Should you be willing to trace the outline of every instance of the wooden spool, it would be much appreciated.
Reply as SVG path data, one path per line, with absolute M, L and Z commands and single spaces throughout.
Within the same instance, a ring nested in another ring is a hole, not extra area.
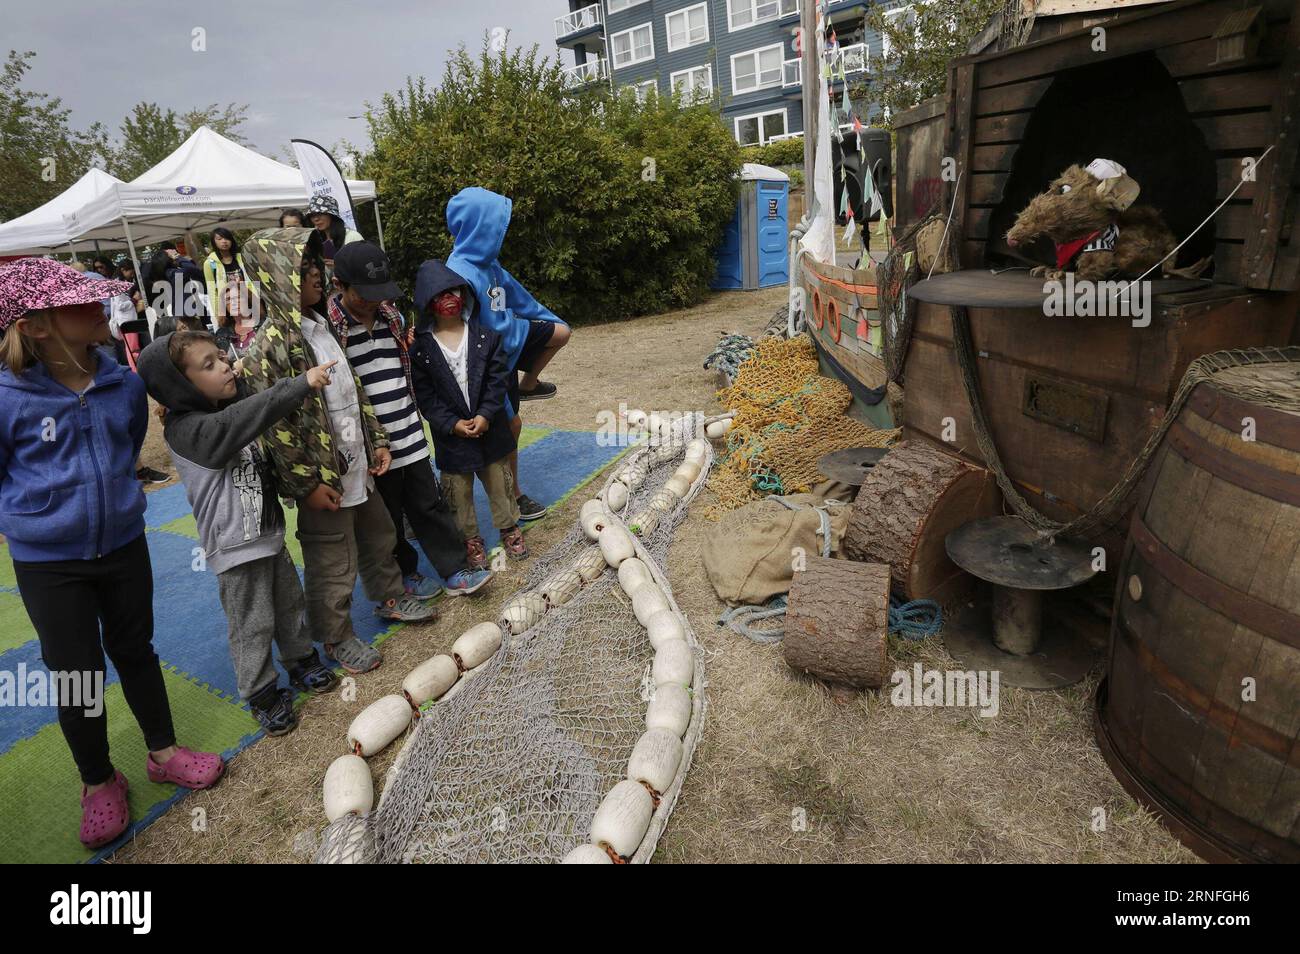
M 1098 691 L 1097 740 L 1111 768 L 1133 797 L 1159 814 L 1177 837 L 1209 861 L 1300 862 L 1300 519 L 1300 410 L 1281 410 L 1269 392 L 1300 409 L 1300 349 L 1295 349 L 1297 361 L 1230 369 L 1197 386 L 1156 455 L 1135 510 L 1117 584 L 1107 678 Z M 1253 402 L 1233 392 L 1244 384 L 1263 390 Z M 1254 421 L 1254 440 L 1243 440 L 1244 420 Z
M 785 620 L 783 647 L 785 661 L 794 669 L 807 672 L 838 687 L 879 688 L 886 680 L 890 570 L 888 566 L 809 556 L 805 570 L 794 573 Z
M 974 580 L 949 559 L 944 546 L 948 533 L 973 519 L 1001 513 L 1001 496 L 991 472 L 976 468 L 925 443 L 906 441 L 894 447 L 866 476 L 854 503 L 844 541 L 844 552 L 848 558 L 866 563 L 883 563 L 891 566 L 894 590 L 905 600 L 932 599 L 944 604 L 952 604 L 969 596 L 974 587 Z

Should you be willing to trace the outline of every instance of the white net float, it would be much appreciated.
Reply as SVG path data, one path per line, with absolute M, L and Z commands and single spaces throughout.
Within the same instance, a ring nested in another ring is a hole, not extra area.
M 599 546 L 591 546 L 583 551 L 572 565 L 572 569 L 577 572 L 584 582 L 591 582 L 599 578 L 607 568 L 607 563 Z
M 706 436 L 711 440 L 719 440 L 726 436 L 732 426 L 732 420 L 729 418 L 712 422 L 705 427 Z
M 673 477 L 685 480 L 688 486 L 693 485 L 701 472 L 701 464 L 688 460 L 680 464 L 674 473 Z
M 346 754 L 335 759 L 327 769 L 323 785 L 323 798 L 326 817 L 331 823 L 346 814 L 365 814 L 372 808 L 374 799 L 373 781 L 369 767 L 364 759 L 354 754 Z
M 615 526 L 608 526 L 600 531 L 598 542 L 602 553 L 608 566 L 617 568 L 622 561 L 635 555 L 635 545 L 628 532 L 621 527 Z
M 690 685 L 694 667 L 694 657 L 687 643 L 683 639 L 667 640 L 657 648 L 652 666 L 652 678 L 657 687 L 667 684 Z
M 608 519 L 600 500 L 590 501 L 596 505 L 596 509 L 589 509 L 584 505 L 583 511 L 580 515 L 580 523 L 584 533 L 588 539 L 594 542 L 598 540 L 600 532 L 607 525 Z
M 551 575 L 539 586 L 537 591 L 546 603 L 548 607 L 553 608 L 564 604 L 576 594 L 582 585 L 582 578 L 576 570 L 570 567 L 559 571 Z
M 643 538 L 654 532 L 659 522 L 660 516 L 659 512 L 648 507 L 628 519 L 627 527 L 638 536 Z
M 591 825 L 591 841 L 598 845 L 606 846 L 621 858 L 630 857 L 636 850 L 647 831 L 654 809 L 653 799 L 648 791 L 640 783 L 624 779 L 614 786 L 602 801 L 596 812 Z
M 679 735 L 664 729 L 649 729 L 636 743 L 629 759 L 627 773 L 628 780 L 648 785 L 657 798 L 661 796 L 672 783 L 682 758 L 683 748 Z
M 539 621 L 546 611 L 547 607 L 542 597 L 533 591 L 516 596 L 501 608 L 501 620 L 509 629 L 511 633 L 516 635 L 524 632 Z
M 696 438 L 688 442 L 685 451 L 685 459 L 702 464 L 706 460 L 708 451 L 707 442 L 701 438 Z
M 650 644 L 656 650 L 664 643 L 670 640 L 677 639 L 684 640 L 686 636 L 686 631 L 680 616 L 665 606 L 665 608 L 649 615 L 644 624 Z
M 676 509 L 680 499 L 672 494 L 665 490 L 660 490 L 648 502 L 647 507 L 661 514 L 666 514 L 671 512 Z
M 618 576 L 619 582 L 625 593 L 630 597 L 637 588 L 644 583 L 652 582 L 652 575 L 644 563 L 638 558 L 632 557 L 623 561 L 618 568 Z
M 679 475 L 675 474 L 666 481 L 664 485 L 664 491 L 672 495 L 678 499 L 684 499 L 688 494 L 691 488 L 691 483 Z
M 348 748 L 355 754 L 367 757 L 376 754 L 402 734 L 411 723 L 413 712 L 405 696 L 393 694 L 381 697 L 356 716 L 349 727 L 347 735 Z
M 561 864 L 614 864 L 606 851 L 595 845 L 590 843 L 579 845 L 570 851 L 561 862 Z
M 495 654 L 502 644 L 502 634 L 499 624 L 491 622 L 482 622 L 465 631 L 452 645 L 451 651 L 461 671 L 475 668 Z
M 460 669 L 451 655 L 439 654 L 427 660 L 416 667 L 404 678 L 402 685 L 403 693 L 412 707 L 417 708 L 424 703 L 441 696 L 459 679 Z
M 610 509 L 616 512 L 623 510 L 627 505 L 629 493 L 628 487 L 620 481 L 615 480 L 609 484 L 603 493 L 605 502 Z
M 637 619 L 644 627 L 652 616 L 669 608 L 667 600 L 657 585 L 651 581 L 637 588 L 632 595 L 632 608 Z
M 681 738 L 689 725 L 692 712 L 692 699 L 690 691 L 684 685 L 677 683 L 665 683 L 655 687 L 654 694 L 647 709 L 646 720 L 646 729 L 660 729 L 672 732 Z

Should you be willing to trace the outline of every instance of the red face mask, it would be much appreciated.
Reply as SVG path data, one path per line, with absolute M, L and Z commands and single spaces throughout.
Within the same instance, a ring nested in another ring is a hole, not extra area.
M 450 292 L 443 292 L 434 301 L 434 309 L 436 314 L 441 317 L 452 317 L 459 316 L 461 312 L 461 301 L 460 297 Z

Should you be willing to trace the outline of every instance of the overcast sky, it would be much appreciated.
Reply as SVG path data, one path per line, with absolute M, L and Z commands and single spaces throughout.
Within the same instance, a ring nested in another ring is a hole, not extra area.
M 439 82 L 450 50 L 462 44 L 477 52 L 487 30 L 508 28 L 510 47 L 538 44 L 543 54 L 555 58 L 553 19 L 567 12 L 566 0 L 233 0 L 218 3 L 123 0 L 84 2 L 6 1 L 0 56 L 9 48 L 38 53 L 26 87 L 59 96 L 72 111 L 70 123 L 80 130 L 99 120 L 115 131 L 135 102 L 152 101 L 180 112 L 216 102 L 249 104 L 244 136 L 258 149 L 271 154 L 284 149 L 292 137 L 310 138 L 328 147 L 343 138 L 359 144 L 367 142 L 365 121 L 346 118 L 364 113 L 365 104 L 404 86 L 406 76 L 424 75 L 435 85 Z M 191 49 L 194 28 L 206 31 L 206 52 Z

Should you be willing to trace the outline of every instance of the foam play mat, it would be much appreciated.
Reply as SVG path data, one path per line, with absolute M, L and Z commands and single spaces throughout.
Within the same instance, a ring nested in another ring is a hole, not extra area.
M 191 748 L 221 752 L 228 759 L 262 736 L 257 723 L 239 699 L 227 645 L 227 625 L 212 575 L 191 570 L 197 533 L 183 487 L 177 482 L 147 494 L 147 535 L 154 575 L 155 648 L 161 660 L 177 735 Z M 120 841 L 94 853 L 78 842 L 80 782 L 52 706 L 5 706 L 0 730 L 0 863 L 63 863 L 100 859 L 161 815 L 186 793 L 174 786 L 151 784 L 145 775 L 145 745 L 124 698 L 115 670 L 110 666 L 106 677 L 105 704 L 113 763 L 128 778 L 132 824 Z M 595 433 L 526 427 L 520 441 L 520 466 L 525 492 L 546 505 L 559 504 L 625 449 L 600 444 Z M 38 643 L 17 590 L 7 547 L 0 544 L 0 670 L 14 674 L 44 670 Z M 358 584 L 353 603 L 353 624 L 360 639 L 377 644 L 402 627 L 378 620 Z M 499 543 L 481 487 L 477 486 L 476 506 L 480 527 L 489 549 Z M 297 511 L 289 510 L 287 546 L 298 567 L 303 564 L 294 532 Z M 421 573 L 437 577 L 422 557 Z

